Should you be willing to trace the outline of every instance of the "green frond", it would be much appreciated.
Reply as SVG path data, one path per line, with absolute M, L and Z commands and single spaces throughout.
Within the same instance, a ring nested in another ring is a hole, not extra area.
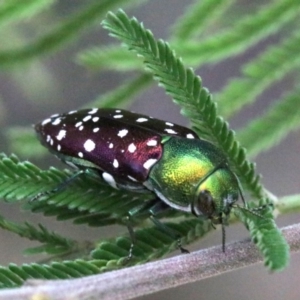
M 244 209 L 238 208 L 235 209 L 235 213 L 239 219 L 243 222 L 249 231 L 253 241 L 257 246 L 264 257 L 264 262 L 267 267 L 272 271 L 279 271 L 283 269 L 288 265 L 289 261 L 289 246 L 286 242 L 281 232 L 277 227 L 274 221 L 272 213 L 272 207 L 266 202 L 260 201 L 259 205 L 261 208 L 258 207 L 255 211 L 255 207 L 249 204 L 249 208 L 252 212 Z
M 28 162 L 19 162 L 18 158 L 14 154 L 8 157 L 4 154 L 0 154 L 0 197 L 8 201 L 25 200 L 29 200 L 36 194 L 40 192 L 44 185 L 53 187 L 53 184 L 57 183 L 67 177 L 67 173 L 61 172 L 55 169 L 51 169 L 47 172 L 42 171 L 34 165 Z
M 129 265 L 144 262 L 162 257 L 170 253 L 178 248 L 177 241 L 170 237 L 171 236 L 155 226 L 150 228 L 137 229 L 135 233 L 137 241 L 133 249 L 133 260 L 128 262 Z M 91 253 L 92 258 L 103 261 L 106 260 L 115 260 L 115 262 L 111 261 L 107 261 L 107 266 L 119 265 L 124 263 L 124 258 L 126 261 L 130 248 L 131 242 L 128 236 L 124 237 L 119 237 L 114 240 L 110 241 L 101 242 L 97 248 Z M 178 234 L 181 238 L 182 245 L 186 245 L 202 237 L 213 228 L 209 220 L 195 219 L 186 220 L 176 223 L 169 222 L 164 224 L 173 231 Z
M 229 28 L 219 33 L 202 40 L 193 42 L 189 41 L 182 42 L 173 40 L 171 43 L 175 50 L 181 54 L 189 65 L 198 66 L 203 63 L 214 62 L 238 54 L 257 43 L 269 35 L 275 33 L 283 27 L 286 23 L 294 20 L 300 14 L 300 5 L 297 1 L 289 0 L 279 0 L 271 4 L 267 5 L 263 8 L 259 8 L 259 12 L 243 19 L 235 24 L 233 28 Z M 119 47 L 112 46 L 106 47 L 96 47 L 83 52 L 79 55 L 78 59 L 80 63 L 92 68 L 123 71 L 138 70 L 140 66 L 139 60 L 135 59 Z M 206 14 L 211 20 L 211 15 L 204 10 L 201 14 Z M 197 24 L 203 19 L 198 18 Z M 201 6 L 203 2 L 202 0 L 199 5 Z M 186 19 L 188 24 L 188 17 Z
M 245 78 L 236 79 L 232 80 L 216 97 L 218 100 L 218 106 L 223 116 L 229 117 L 231 116 L 245 105 L 252 103 L 257 99 L 257 96 L 270 86 L 281 79 L 290 72 L 294 70 L 298 70 L 300 66 L 300 35 L 299 31 L 296 31 L 279 45 L 271 46 L 262 54 L 260 56 L 244 66 L 242 70 Z
M 76 185 L 70 185 L 72 188 L 67 187 L 58 193 L 49 195 L 25 205 L 25 209 L 29 209 L 35 212 L 44 212 L 45 215 L 57 216 L 59 220 L 75 218 L 82 218 L 90 214 L 100 217 L 97 226 L 100 224 L 105 225 L 113 223 L 121 223 L 122 218 L 127 215 L 128 210 L 140 205 L 141 201 L 145 201 L 152 198 L 152 194 L 140 194 L 117 190 L 104 183 L 97 174 L 89 173 L 76 179 Z M 69 170 L 62 171 L 52 168 L 46 171 L 42 171 L 34 165 L 28 162 L 19 162 L 16 156 L 7 157 L 3 153 L 0 157 L 0 198 L 10 202 L 14 202 L 18 200 L 23 200 L 28 201 L 41 192 L 46 191 L 51 191 L 73 174 Z M 76 222 L 77 224 L 82 223 L 82 220 Z M 142 218 L 147 218 L 147 215 Z M 87 224 L 90 221 L 86 220 Z
M 264 7 L 259 7 L 257 13 L 251 13 L 251 16 L 245 17 L 235 24 L 232 28 L 228 28 L 226 31 L 219 33 L 200 42 L 186 42 L 179 45 L 172 44 L 181 55 L 187 58 L 188 63 L 195 65 L 218 61 L 242 52 L 251 46 L 253 46 L 261 40 L 271 34 L 275 33 L 279 30 L 286 24 L 298 18 L 300 11 L 300 2 L 292 0 L 278 0 L 272 2 Z
M 65 238 L 53 232 L 49 232 L 43 225 L 39 224 L 37 229 L 34 225 L 27 222 L 23 225 L 18 224 L 14 222 L 6 220 L 3 216 L 0 216 L 0 227 L 4 229 L 14 233 L 22 237 L 27 238 L 30 240 L 35 240 L 40 242 L 44 244 L 42 248 L 40 247 L 35 248 L 34 252 L 32 248 L 30 251 L 26 250 L 25 253 L 29 254 L 35 254 L 39 253 L 44 252 L 52 254 L 55 253 L 56 255 L 64 253 L 73 250 L 73 248 L 77 246 L 76 242 L 70 239 Z
M 216 105 L 212 100 L 210 95 L 207 89 L 203 88 L 200 77 L 195 75 L 193 70 L 185 68 L 181 61 L 170 48 L 168 44 L 162 41 L 155 41 L 151 32 L 138 23 L 135 18 L 129 19 L 123 11 L 119 11 L 116 15 L 109 13 L 103 24 L 104 28 L 108 29 L 111 35 L 120 39 L 127 44 L 128 48 L 143 56 L 145 65 L 153 74 L 155 79 L 159 81 L 159 85 L 163 86 L 167 93 L 172 96 L 175 103 L 181 105 L 183 114 L 189 117 L 193 125 L 194 129 L 207 139 L 219 145 L 228 155 L 238 175 L 249 190 L 258 197 L 262 197 L 263 193 L 263 188 L 259 181 L 259 176 L 255 174 L 255 169 L 254 165 L 246 160 L 245 151 L 234 138 L 234 132 L 229 129 L 227 124 L 221 117 L 217 116 Z
M 41 55 L 54 51 L 59 47 L 73 39 L 78 38 L 80 34 L 86 27 L 94 25 L 96 20 L 105 15 L 108 10 L 121 5 L 125 6 L 138 2 L 135 0 L 117 0 L 113 1 L 107 0 L 101 1 L 94 1 L 84 9 L 67 18 L 58 26 L 49 31 L 47 34 L 29 44 L 17 49 L 12 49 L 0 51 L 0 67 L 6 67 L 27 61 Z
M 132 260 L 127 261 L 127 257 L 131 242 L 128 237 L 120 237 L 113 240 L 100 243 L 96 249 L 91 254 L 93 260 L 87 261 L 78 259 L 73 261 L 54 262 L 48 265 L 35 263 L 31 264 L 26 264 L 19 266 L 11 264 L 7 267 L 0 267 L 0 288 L 20 286 L 25 280 L 32 279 L 60 279 L 75 278 L 104 272 L 125 267 L 147 261 L 164 256 L 178 247 L 175 241 L 156 227 L 143 228 L 136 231 L 137 239 L 137 243 L 134 248 L 133 252 L 134 256 Z M 183 237 L 183 244 L 187 244 L 194 240 L 203 236 L 211 229 L 210 223 L 199 219 L 185 220 L 178 224 L 172 223 L 167 223 L 168 226 Z
M 0 5 L 0 26 L 6 25 L 11 22 L 22 21 L 20 20 L 28 18 L 38 13 L 42 10 L 44 10 L 56 1 L 54 0 L 25 0 L 21 1 L 17 0 L 12 0 L 8 1 L 3 1 Z
M 278 211 L 280 214 L 289 213 L 299 213 L 300 211 L 300 194 L 294 194 L 296 195 L 291 195 L 285 196 L 281 198 L 275 203 L 275 207 Z
M 100 70 L 105 69 L 114 70 L 120 72 L 124 71 L 139 70 L 141 69 L 142 63 L 138 60 L 133 58 L 127 50 L 119 47 L 119 46 L 112 45 L 110 46 L 98 46 L 85 50 L 78 54 L 77 58 L 77 62 L 82 65 L 88 68 L 95 70 Z
M 292 131 L 294 131 L 300 128 L 300 88 L 299 88 L 283 96 L 282 99 L 273 104 L 266 113 L 251 121 L 248 125 L 238 132 L 238 137 L 240 142 L 247 150 L 248 155 L 254 156 L 269 149 L 273 146 L 277 144 L 283 139 Z
M 217 20 L 228 8 L 236 0 L 209 0 L 199 1 L 195 0 L 190 6 L 188 6 L 185 12 L 176 22 L 173 27 L 173 38 L 178 41 L 182 42 L 200 33 L 211 24 Z
M 148 74 L 142 74 L 132 79 L 128 80 L 123 84 L 111 91 L 102 95 L 91 103 L 89 103 L 84 107 L 117 107 L 121 108 L 135 100 L 135 97 L 145 89 L 152 81 L 152 77 Z

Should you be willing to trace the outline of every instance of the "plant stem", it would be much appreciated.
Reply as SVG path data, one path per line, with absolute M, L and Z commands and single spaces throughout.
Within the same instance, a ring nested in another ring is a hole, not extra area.
M 21 299 L 19 300 L 32 299 L 39 296 L 45 298 L 54 300 L 73 299 L 100 299 L 104 300 L 131 299 L 140 296 L 149 294 L 166 289 L 218 275 L 230 271 L 262 262 L 262 258 L 258 252 L 256 246 L 250 240 L 235 242 L 227 245 L 225 254 L 221 251 L 221 247 L 217 246 L 207 249 L 197 251 L 187 255 L 180 255 L 170 258 L 103 274 L 95 275 L 77 279 L 51 281 L 37 280 L 28 281 L 26 285 L 17 289 L 8 289 L 0 291 L 0 300 Z M 281 229 L 289 244 L 292 252 L 300 252 L 300 223 Z

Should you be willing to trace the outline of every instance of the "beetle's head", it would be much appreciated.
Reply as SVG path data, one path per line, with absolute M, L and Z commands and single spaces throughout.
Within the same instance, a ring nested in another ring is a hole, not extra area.
M 240 192 L 239 184 L 237 179 L 234 173 L 225 165 L 220 167 L 216 168 L 205 177 L 199 184 L 197 188 L 195 197 L 192 206 L 192 210 L 195 216 L 204 216 L 210 219 L 213 224 L 226 224 L 226 221 L 233 205 L 238 199 Z

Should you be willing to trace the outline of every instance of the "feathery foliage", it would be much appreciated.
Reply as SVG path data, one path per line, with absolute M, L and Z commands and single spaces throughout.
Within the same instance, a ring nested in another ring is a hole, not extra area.
M 167 234 L 155 227 L 150 228 L 140 229 L 136 231 L 137 243 L 134 249 L 134 259 L 127 261 L 127 257 L 131 242 L 128 237 L 120 237 L 112 241 L 104 241 L 99 244 L 95 250 L 91 252 L 90 260 L 85 260 L 79 259 L 71 261 L 54 262 L 50 264 L 25 264 L 21 266 L 17 266 L 11 263 L 8 267 L 0 267 L 0 287 L 13 287 L 21 285 L 26 279 L 61 279 L 76 278 L 108 271 L 148 261 L 152 259 L 159 258 L 172 251 L 177 248 L 177 243 Z M 196 239 L 204 236 L 211 228 L 210 222 L 194 219 L 180 222 L 181 223 L 167 223 L 168 227 L 181 235 L 183 244 L 187 244 Z
M 113 46 L 95 46 L 80 53 L 77 58 L 78 63 L 94 70 L 108 69 L 113 70 L 117 70 L 118 72 L 125 71 L 136 70 L 140 69 L 142 65 L 140 61 L 133 58 L 128 51 L 117 46 L 111 45 Z
M 27 222 L 26 221 L 24 225 L 20 225 L 14 222 L 7 220 L 0 215 L 0 227 L 16 234 L 22 237 L 27 238 L 30 240 L 35 240 L 45 244 L 35 248 L 31 248 L 30 250 L 26 249 L 26 254 L 33 254 L 38 253 L 45 252 L 49 254 L 61 255 L 69 251 L 74 251 L 73 248 L 77 246 L 76 242 L 70 239 L 65 238 L 61 236 L 54 232 L 49 232 L 43 225 L 39 224 L 38 228 L 35 226 Z
M 230 117 L 236 112 L 247 104 L 253 103 L 257 99 L 256 97 L 269 87 L 273 83 L 283 78 L 292 71 L 299 69 L 300 63 L 300 33 L 296 31 L 278 46 L 271 46 L 259 57 L 244 66 L 242 70 L 244 74 L 244 78 L 240 78 L 230 81 L 226 88 L 220 92 L 220 97 L 216 96 L 221 114 L 226 117 Z M 243 92 L 247 90 L 247 94 Z
M 300 92 L 300 88 L 297 89 L 283 96 L 282 99 L 274 103 L 267 112 L 258 118 L 253 120 L 243 129 L 238 132 L 238 136 L 240 143 L 246 148 L 249 155 L 253 156 L 263 151 L 265 151 L 277 144 L 285 137 L 287 132 L 294 131 L 300 128 L 300 103 L 299 98 Z
M 144 62 L 146 66 L 154 75 L 154 77 L 159 83 L 173 99 L 175 103 L 181 105 L 183 114 L 191 120 L 194 129 L 201 136 L 215 143 L 226 152 L 237 173 L 247 188 L 257 197 L 263 197 L 263 188 L 259 181 L 259 176 L 255 174 L 255 169 L 254 164 L 246 160 L 245 151 L 234 138 L 234 132 L 228 128 L 227 123 L 219 116 L 217 116 L 216 104 L 212 101 L 211 96 L 207 90 L 203 88 L 200 77 L 195 75 L 192 69 L 186 69 L 181 61 L 170 48 L 168 44 L 162 41 L 156 41 L 149 30 L 144 29 L 143 25 L 139 24 L 135 18 L 130 20 L 124 12 L 119 11 L 117 15 L 110 13 L 102 25 L 109 30 L 111 35 L 120 39 L 127 44 L 129 49 L 134 51 L 144 58 Z
M 285 25 L 291 22 L 299 16 L 300 8 L 299 4 L 292 0 L 277 0 L 268 5 L 258 8 L 257 11 L 248 16 L 241 19 L 231 28 L 207 38 L 206 40 L 200 42 L 191 41 L 188 43 L 182 43 L 178 48 L 174 45 L 175 50 L 183 56 L 190 59 L 186 61 L 190 64 L 200 64 L 219 61 L 242 52 L 249 46 L 253 46 L 267 36 L 275 33 Z
M 274 46 L 267 47 L 261 54 L 243 67 L 243 76 L 231 80 L 217 96 L 219 111 L 207 89 L 202 87 L 202 82 L 192 69 L 186 68 L 172 49 L 181 55 L 188 64 L 197 67 L 205 63 L 214 62 L 240 54 L 272 34 L 282 31 L 286 25 L 292 27 L 299 16 L 300 4 L 293 0 L 277 0 L 258 8 L 256 12 L 242 16 L 225 30 L 215 31 L 214 27 L 224 27 L 224 12 L 229 15 L 235 12 L 228 9 L 229 5 L 233 6 L 233 0 L 194 2 L 174 24 L 170 41 L 172 48 L 164 41 L 154 39 L 153 35 L 134 19 L 129 19 L 124 12 L 109 13 L 102 25 L 142 58 L 149 74 L 141 70 L 143 64 L 128 51 L 117 46 L 98 46 L 88 47 L 77 55 L 77 62 L 91 69 L 98 70 L 105 68 L 121 71 L 136 70 L 142 73 L 128 79 L 123 85 L 97 98 L 92 102 L 84 102 L 84 107 L 95 106 L 107 107 L 127 105 L 135 96 L 151 84 L 151 74 L 180 107 L 200 136 L 212 142 L 222 149 L 243 185 L 256 198 L 256 204 L 249 204 L 249 210 L 235 206 L 234 213 L 245 225 L 264 257 L 266 266 L 273 271 L 282 270 L 289 262 L 289 249 L 273 219 L 272 206 L 265 198 L 265 191 L 255 170 L 255 165 L 247 160 L 245 147 L 250 155 L 256 155 L 278 143 L 286 134 L 299 128 L 299 88 L 296 75 L 293 88 L 269 108 L 267 112 L 251 122 L 237 134 L 238 139 L 222 117 L 231 116 L 276 82 L 293 72 L 297 75 L 299 63 L 299 32 L 290 34 L 285 31 L 285 39 Z M 147 214 L 132 219 L 133 225 L 140 225 L 136 232 L 136 245 L 133 249 L 134 258 L 127 263 L 131 242 L 127 235 L 104 241 L 88 241 L 82 244 L 75 240 L 63 237 L 42 225 L 18 224 L 0 216 L 0 227 L 20 236 L 40 242 L 40 246 L 24 250 L 28 254 L 51 254 L 50 260 L 59 261 L 46 264 L 25 264 L 19 267 L 13 264 L 0 268 L 0 287 L 16 287 L 29 278 L 54 279 L 74 278 L 103 272 L 137 264 L 161 257 L 177 248 L 177 241 L 156 227 L 147 227 Z M 72 220 L 75 225 L 104 226 L 115 224 L 125 224 L 128 211 L 152 198 L 152 194 L 138 194 L 114 189 L 102 182 L 98 175 L 89 170 L 60 192 L 46 195 L 33 202 L 28 201 L 42 191 L 50 191 L 73 174 L 67 170 L 62 171 L 54 168 L 44 171 L 27 161 L 21 162 L 16 156 L 0 154 L 0 198 L 11 203 L 22 201 L 24 208 L 33 212 L 55 217 L 58 221 Z M 55 26 L 25 46 L 8 50 L 0 50 L 0 68 L 16 67 L 24 62 L 30 62 L 39 57 L 54 52 L 78 38 L 85 28 L 91 27 L 113 6 L 137 3 L 137 1 L 106 1 L 91 1 L 69 17 L 65 18 Z M 205 220 L 188 218 L 186 214 L 179 212 L 171 212 L 161 216 L 169 221 L 165 224 L 179 234 L 183 245 L 190 243 L 203 236 L 212 228 L 210 222 Z M 50 0 L 27 0 L 17 8 L 15 0 L 0 5 L 0 26 L 22 21 L 29 16 L 34 16 L 54 2 Z M 14 129 L 5 130 L 14 150 L 29 158 L 44 154 L 28 129 Z M 300 195 L 285 196 L 272 204 L 278 212 L 285 213 L 300 209 Z M 174 217 L 180 217 L 173 223 Z
M 100 1 L 95 1 L 93 2 L 83 10 L 70 17 L 46 34 L 33 42 L 18 49 L 13 49 L 0 51 L 0 66 L 1 68 L 10 66 L 18 63 L 25 62 L 36 57 L 50 52 L 55 50 L 59 47 L 71 40 L 77 37 L 78 38 L 80 33 L 88 26 L 93 25 L 97 19 L 105 14 L 107 10 L 117 6 L 118 5 L 126 5 L 135 1 L 121 0 L 112 1 L 108 0 Z
M 275 225 L 272 213 L 272 206 L 270 206 L 268 202 L 260 201 L 260 207 L 265 208 L 258 211 L 249 211 L 244 209 L 235 208 L 235 213 L 240 220 L 244 223 L 249 231 L 253 241 L 258 247 L 265 259 L 265 264 L 270 270 L 274 270 L 279 271 L 286 267 L 287 263 L 289 260 L 289 247 L 281 233 L 279 229 Z M 249 209 L 254 208 L 250 203 L 248 206 Z M 256 212 L 259 214 L 254 214 Z
M 174 32 L 173 38 L 170 42 L 175 51 L 179 53 L 185 60 L 187 64 L 198 67 L 203 64 L 216 62 L 244 52 L 248 47 L 253 46 L 269 35 L 274 34 L 278 31 L 285 25 L 290 23 L 297 18 L 300 12 L 299 4 L 292 0 L 278 0 L 263 8 L 259 7 L 257 11 L 233 24 L 233 26 L 229 28 L 211 36 L 201 38 L 201 40 L 192 39 L 181 41 Z M 140 63 L 121 48 L 113 46 L 98 47 L 94 47 L 85 51 L 79 55 L 79 61 L 84 64 L 93 68 L 103 69 L 104 68 L 120 71 L 140 69 Z M 197 30 L 198 22 L 194 23 L 195 32 Z M 187 18 L 185 22 L 189 22 Z M 209 16 L 211 15 L 204 11 Z
M 205 0 L 203 1 L 195 1 L 187 8 L 185 12 L 177 21 L 173 29 L 173 36 L 181 42 L 188 40 L 198 35 L 216 21 L 228 8 L 235 0 Z
M 20 20 L 28 18 L 38 13 L 42 10 L 44 10 L 49 6 L 55 2 L 55 0 L 26 0 L 19 2 L 21 1 L 15 0 L 12 0 L 8 1 L 3 1 L 0 5 L 0 26 L 7 25 L 11 22 L 15 22 L 16 19 Z

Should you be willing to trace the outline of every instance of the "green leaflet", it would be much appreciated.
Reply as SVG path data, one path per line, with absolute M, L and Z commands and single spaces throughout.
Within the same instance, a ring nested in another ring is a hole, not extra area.
M 255 195 L 260 198 L 263 194 L 263 188 L 259 181 L 259 177 L 255 172 L 254 164 L 248 161 L 245 155 L 245 151 L 235 139 L 233 131 L 229 129 L 227 123 L 219 116 L 217 116 L 216 105 L 212 100 L 210 95 L 207 89 L 202 87 L 201 79 L 190 69 L 185 68 L 182 62 L 164 41 L 156 41 L 150 31 L 145 29 L 135 18 L 130 19 L 123 11 L 119 11 L 116 15 L 109 13 L 106 20 L 103 23 L 104 28 L 108 29 L 111 35 L 120 39 L 132 50 L 144 57 L 144 61 L 146 68 L 154 74 L 154 77 L 159 83 L 173 99 L 175 103 L 182 107 L 182 113 L 190 119 L 195 130 L 199 132 L 201 136 L 219 145 L 227 154 L 235 170 L 245 186 Z
M 254 213 L 249 212 L 249 211 L 236 208 L 235 211 L 236 216 L 243 222 L 249 231 L 253 241 L 257 246 L 264 257 L 264 262 L 267 267 L 272 271 L 280 271 L 284 269 L 289 263 L 290 256 L 289 251 L 289 246 L 286 242 L 281 232 L 277 227 L 275 223 L 273 218 L 272 211 L 273 206 L 269 205 L 269 203 L 261 200 L 260 205 L 261 209 L 254 210 Z M 249 209 L 254 209 L 253 205 L 249 204 Z
M 113 240 L 101 242 L 92 253 L 89 260 L 76 259 L 72 261 L 68 260 L 46 264 L 39 264 L 35 263 L 18 266 L 12 263 L 7 267 L 0 267 L 0 288 L 7 287 L 14 287 L 22 285 L 25 280 L 30 279 L 64 279 L 73 278 L 100 273 L 137 264 L 161 257 L 171 252 L 177 248 L 177 243 L 171 238 L 156 227 L 143 228 L 136 231 L 137 239 L 137 244 L 134 250 L 134 258 L 129 262 L 126 260 L 131 243 L 128 237 L 119 237 Z M 197 219 L 187 220 L 177 223 L 167 223 L 168 226 L 181 235 L 183 244 L 187 244 L 205 235 L 205 234 L 212 229 L 209 222 Z

